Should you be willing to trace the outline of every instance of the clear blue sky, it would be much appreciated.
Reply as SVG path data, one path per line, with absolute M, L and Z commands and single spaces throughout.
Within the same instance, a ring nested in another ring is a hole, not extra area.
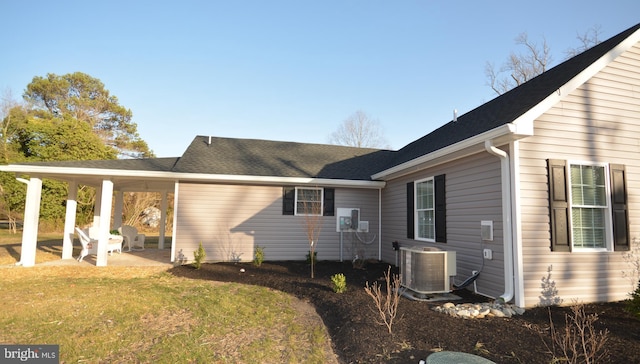
M 496 96 L 486 84 L 484 68 L 487 61 L 500 65 L 515 47 L 514 38 L 523 31 L 538 43 L 545 36 L 556 62 L 563 60 L 565 50 L 580 45 L 575 36 L 599 24 L 602 41 L 640 22 L 640 0 L 446 1 L 304 0 L 292 1 L 193 1 L 189 0 L 173 1 L 68 1 L 0 0 L 2 30 L 0 53 L 0 92 L 9 89 L 17 99 L 34 76 L 83 72 L 101 80 L 122 105 L 132 110 L 141 137 L 159 157 L 179 156 L 196 135 L 266 139 L 326 144 L 329 134 L 358 109 L 380 122 L 391 148 L 397 149 L 451 120 L 454 108 L 463 114 Z

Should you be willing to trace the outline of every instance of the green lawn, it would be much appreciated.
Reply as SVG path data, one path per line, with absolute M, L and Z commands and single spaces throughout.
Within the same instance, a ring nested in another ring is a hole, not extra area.
M 16 248 L 13 237 L 0 236 L 0 301 L 4 303 L 0 316 L 0 342 L 18 344 L 59 344 L 61 362 L 217 363 L 327 363 L 332 355 L 327 332 L 319 319 L 310 321 L 309 315 L 301 313 L 300 304 L 294 297 L 267 288 L 230 283 L 204 281 L 175 277 L 158 267 L 150 267 L 38 266 L 31 268 L 16 267 L 12 265 L 19 257 L 20 243 Z M 59 237 L 47 236 L 39 247 L 37 262 L 60 258 Z

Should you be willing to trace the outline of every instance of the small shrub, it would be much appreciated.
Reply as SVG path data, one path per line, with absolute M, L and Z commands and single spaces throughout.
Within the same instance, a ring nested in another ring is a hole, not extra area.
M 640 284 L 639 282 L 637 287 L 634 291 L 629 294 L 631 298 L 630 300 L 626 301 L 626 310 L 633 315 L 638 318 L 640 318 Z
M 333 284 L 333 289 L 335 293 L 341 293 L 345 292 L 347 288 L 346 278 L 342 273 L 338 273 L 331 276 L 331 280 Z
M 306 262 L 310 264 L 313 263 L 314 265 L 317 261 L 317 251 L 314 251 L 313 254 L 313 262 L 311 256 L 311 252 L 308 252 L 306 256 Z
M 254 265 L 258 267 L 261 266 L 261 265 L 264 260 L 264 247 L 263 247 L 257 246 L 259 247 L 256 247 L 254 255 Z
M 607 348 L 606 344 L 609 336 L 609 332 L 606 328 L 604 331 L 596 331 L 595 327 L 595 323 L 598 319 L 598 314 L 586 314 L 584 305 L 575 303 L 571 308 L 571 314 L 565 314 L 565 320 L 564 327 L 557 328 L 551 317 L 551 311 L 549 308 L 549 320 L 550 324 L 549 331 L 551 335 L 550 339 L 551 343 L 550 346 L 543 340 L 547 346 L 553 357 L 552 362 L 556 363 L 559 362 L 571 364 L 577 364 L 582 363 L 589 364 L 602 362 L 607 357 Z
M 200 241 L 199 247 L 194 253 L 194 262 L 193 264 L 196 269 L 200 269 L 203 262 L 206 256 L 206 253 L 201 242 Z
M 543 307 L 556 306 L 562 304 L 562 299 L 558 295 L 558 290 L 556 286 L 556 282 L 551 279 L 552 265 L 549 265 L 547 269 L 547 275 L 541 279 L 541 294 L 539 297 L 540 302 L 539 306 Z
M 392 326 L 398 312 L 398 307 L 400 300 L 400 292 L 401 280 L 399 275 L 391 275 L 391 269 L 390 265 L 384 276 L 386 287 L 386 289 L 384 293 L 377 281 L 371 287 L 367 281 L 365 288 L 366 293 L 373 299 L 379 318 L 377 322 L 387 327 L 389 334 L 392 334 Z

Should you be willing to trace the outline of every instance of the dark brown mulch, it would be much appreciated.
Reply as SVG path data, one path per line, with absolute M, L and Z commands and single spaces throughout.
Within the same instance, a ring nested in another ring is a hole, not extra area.
M 432 307 L 443 303 L 426 303 L 403 298 L 399 305 L 397 320 L 392 327 L 393 331 L 390 335 L 385 327 L 376 323 L 377 313 L 373 311 L 373 301 L 364 291 L 365 284 L 377 282 L 384 285 L 384 274 L 390 265 L 371 261 L 362 269 L 354 268 L 350 262 L 320 262 L 316 263 L 315 278 L 310 279 L 310 266 L 304 262 L 267 262 L 258 267 L 248 263 L 234 264 L 230 263 L 204 264 L 200 270 L 187 266 L 172 268 L 173 274 L 192 278 L 243 283 L 268 287 L 287 292 L 312 304 L 323 320 L 331 336 L 335 352 L 342 363 L 417 363 L 433 352 L 441 350 L 466 352 L 481 356 L 498 363 L 550 363 L 553 357 L 544 340 L 548 342 L 549 314 L 551 312 L 556 330 L 560 330 L 571 311 L 568 307 L 540 308 L 529 309 L 523 315 L 509 318 L 461 319 L 433 311 Z M 596 330 L 609 330 L 606 358 L 598 363 L 640 363 L 640 321 L 624 311 L 624 303 L 585 304 L 585 313 L 599 315 L 595 325 Z M 342 294 L 333 293 L 330 277 L 337 272 L 346 275 L 348 291 Z M 474 295 L 471 291 L 457 291 L 462 300 L 454 303 L 487 301 L 486 297 Z M 398 270 L 392 266 L 392 274 Z

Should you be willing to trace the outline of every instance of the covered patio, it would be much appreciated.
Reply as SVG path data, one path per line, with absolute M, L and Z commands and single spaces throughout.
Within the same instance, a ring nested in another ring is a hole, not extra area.
M 160 158 L 144 160 L 71 161 L 0 166 L 0 170 L 16 173 L 17 179 L 27 185 L 20 260 L 16 265 L 30 267 L 35 266 L 38 236 L 38 229 L 42 191 L 42 180 L 46 178 L 67 183 L 68 187 L 62 246 L 62 261 L 73 259 L 73 245 L 76 223 L 77 199 L 80 186 L 90 186 L 96 189 L 96 200 L 94 208 L 93 226 L 98 236 L 93 236 L 97 241 L 97 255 L 89 261 L 98 266 L 107 266 L 108 257 L 112 265 L 123 258 L 117 258 L 118 253 L 108 256 L 107 247 L 111 231 L 123 225 L 122 216 L 124 197 L 124 192 L 155 192 L 161 194 L 160 219 L 158 241 L 158 250 L 163 251 L 165 244 L 166 215 L 168 204 L 168 194 L 175 192 L 178 182 L 174 174 L 167 172 L 178 158 Z M 175 255 L 172 247 L 166 262 L 173 262 Z

